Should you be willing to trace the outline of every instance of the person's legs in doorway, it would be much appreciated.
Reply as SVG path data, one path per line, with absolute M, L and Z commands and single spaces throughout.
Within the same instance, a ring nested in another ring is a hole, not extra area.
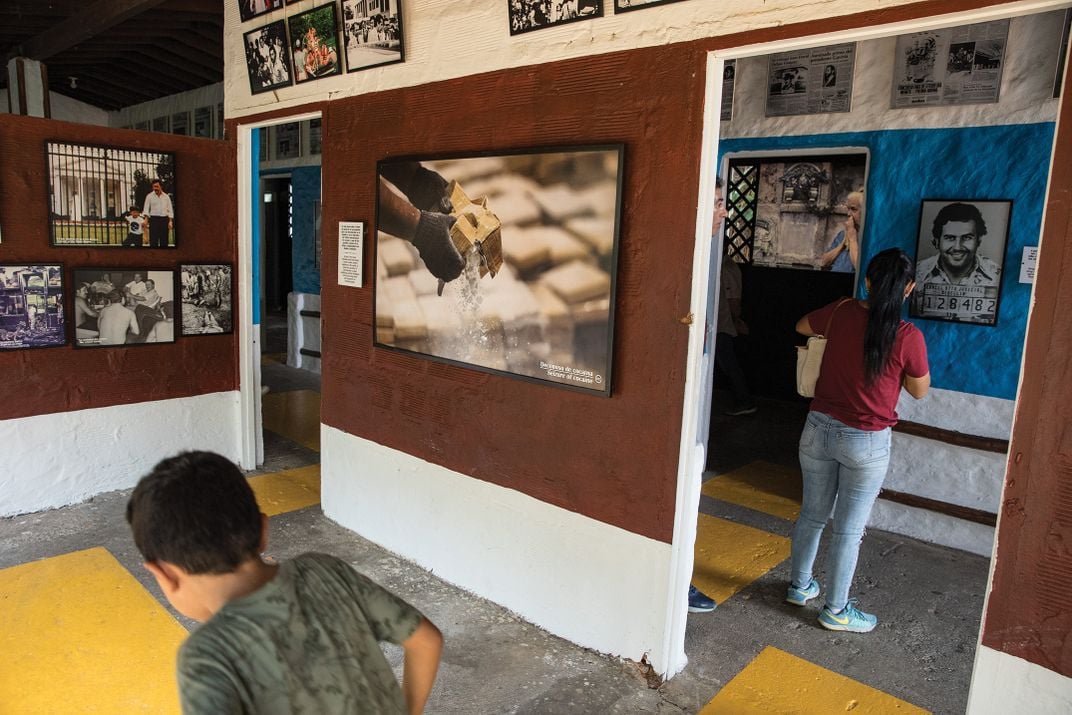
M 828 444 L 831 439 L 831 423 L 841 424 L 824 414 L 815 412 L 809 412 L 800 440 L 799 456 L 803 477 L 803 496 L 800 514 L 792 532 L 791 555 L 791 580 L 787 592 L 787 601 L 795 605 L 803 605 L 819 593 L 819 584 L 813 579 L 813 569 L 822 533 L 829 517 L 838 491 L 838 475 L 839 465 L 828 449 Z
M 837 432 L 837 456 L 842 465 L 839 471 L 839 487 L 828 557 L 826 604 L 820 615 L 820 623 L 827 628 L 857 632 L 872 631 L 878 620 L 872 615 L 858 610 L 848 596 L 856 566 L 864 530 L 888 469 L 890 449 L 890 430 L 865 431 L 843 426 Z
M 733 336 L 728 333 L 720 332 L 716 334 L 715 351 L 715 361 L 717 366 L 726 376 L 729 382 L 733 403 L 731 407 L 725 412 L 729 415 L 740 415 L 751 414 L 757 411 L 755 402 L 747 387 L 743 372 L 737 359 Z

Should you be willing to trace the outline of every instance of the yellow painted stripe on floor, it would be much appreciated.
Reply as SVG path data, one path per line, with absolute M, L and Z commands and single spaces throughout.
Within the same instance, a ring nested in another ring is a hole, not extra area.
M 702 488 L 703 495 L 743 506 L 787 520 L 797 520 L 802 496 L 802 484 L 800 470 L 762 461 L 756 461 L 735 470 L 708 480 Z
M 179 713 L 174 661 L 178 647 L 187 632 L 108 551 L 99 547 L 12 567 L 0 571 L 0 704 L 0 712 L 24 715 L 67 713 L 149 713 L 156 714 Z
M 833 713 L 850 713 L 854 715 L 917 715 L 929 712 L 888 694 L 826 669 L 773 647 L 767 647 L 720 691 L 701 711 L 699 715 L 743 715 L 775 713 L 787 715 L 829 715 Z
M 272 392 L 262 397 L 262 414 L 265 428 L 315 451 L 320 451 L 320 393 L 312 390 L 297 390 L 282 392 Z
M 262 512 L 269 516 L 285 513 L 320 503 L 320 464 L 251 477 L 248 480 L 254 492 Z
M 790 542 L 787 538 L 704 514 L 699 513 L 692 583 L 717 602 L 722 602 L 789 557 Z

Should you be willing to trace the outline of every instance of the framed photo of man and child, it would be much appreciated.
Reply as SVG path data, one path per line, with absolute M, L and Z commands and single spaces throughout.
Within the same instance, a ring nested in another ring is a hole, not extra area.
M 56 247 L 121 248 L 177 248 L 177 200 L 175 155 L 168 152 L 47 141 L 45 145 L 49 190 L 49 232 L 51 245 Z

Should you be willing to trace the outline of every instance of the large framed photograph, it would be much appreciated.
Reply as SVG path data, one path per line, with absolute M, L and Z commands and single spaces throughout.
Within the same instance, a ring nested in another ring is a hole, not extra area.
M 180 265 L 181 336 L 233 333 L 233 267 L 229 264 L 198 263 Z
M 55 142 L 46 142 L 46 157 L 49 182 L 49 230 L 51 245 L 59 247 L 87 247 L 176 248 L 177 205 L 175 155 L 171 153 Z
M 389 159 L 379 162 L 375 260 L 375 344 L 446 362 L 604 396 L 610 395 L 623 146 L 612 145 L 530 150 L 436 158 Z
M 682 1 L 680 0 L 614 0 L 615 6 L 615 14 L 625 12 L 642 9 L 655 6 L 668 4 Z
M 404 53 L 401 0 L 383 0 L 378 3 L 371 3 L 366 0 L 342 0 L 342 11 L 347 71 L 351 72 L 404 61 Z
M 1009 200 L 925 199 L 922 203 L 916 257 L 916 287 L 911 299 L 909 312 L 912 317 L 993 326 L 997 324 L 1001 293 L 1001 282 L 1013 202 Z
M 128 269 L 77 268 L 73 271 L 74 293 L 73 311 L 75 327 L 75 347 L 100 347 L 174 342 L 175 288 L 175 274 L 174 270 L 144 269 Z
M 63 270 L 60 264 L 35 265 L 19 264 L 0 264 L 0 351 L 18 349 L 62 346 L 66 344 L 66 325 L 64 309 Z
M 283 0 L 237 0 L 239 4 L 240 16 L 243 22 L 283 7 Z
M 296 84 L 336 75 L 343 73 L 338 46 L 338 39 L 336 5 L 332 2 L 290 17 L 288 21 L 292 48 L 292 55 Z
M 244 41 L 247 69 L 251 94 L 258 94 L 291 85 L 294 75 L 291 67 L 284 21 L 279 20 L 263 27 L 244 33 Z
M 564 2 L 551 2 L 547 0 L 507 0 L 509 10 L 510 34 L 515 35 L 545 28 L 603 16 L 603 0 L 568 0 Z

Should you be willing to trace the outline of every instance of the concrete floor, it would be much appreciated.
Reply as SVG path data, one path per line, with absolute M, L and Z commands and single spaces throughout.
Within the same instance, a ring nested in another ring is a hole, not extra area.
M 447 638 L 442 667 L 427 711 L 432 713 L 715 713 L 784 712 L 821 713 L 859 708 L 859 712 L 964 712 L 988 566 L 985 559 L 881 532 L 865 537 L 854 589 L 863 607 L 880 615 L 878 631 L 865 635 L 832 633 L 816 625 L 817 605 L 799 609 L 783 603 L 788 562 L 782 561 L 735 591 L 714 613 L 689 615 L 686 648 L 690 660 L 685 672 L 652 689 L 637 665 L 578 648 L 535 627 L 502 608 L 459 589 L 327 520 L 316 505 L 271 517 L 269 554 L 281 560 L 312 549 L 339 555 L 382 584 L 414 603 L 441 628 Z M 128 492 L 115 492 L 67 508 L 0 520 L 0 570 L 101 545 L 187 629 L 193 625 L 171 610 L 140 563 L 122 516 Z M 717 440 L 706 480 L 760 460 L 791 467 L 802 414 L 799 406 L 765 401 L 754 416 L 716 419 L 711 429 Z M 285 423 L 277 434 L 266 430 L 264 475 L 319 463 L 319 453 L 300 442 Z M 788 535 L 791 521 L 728 501 L 704 496 L 702 513 L 782 539 Z M 289 399 L 318 387 L 317 377 L 266 360 L 262 373 L 277 404 L 298 404 Z M 1 688 L 18 688 L 16 679 L 0 682 L 0 712 L 89 712 L 86 702 L 68 706 L 62 692 L 55 693 L 54 709 L 20 711 L 17 698 Z M 401 649 L 391 646 L 385 649 L 396 670 L 401 668 Z M 720 556 L 736 546 L 720 542 L 705 547 Z M 0 655 L 0 671 L 18 667 Z M 56 658 L 70 667 L 71 653 Z

